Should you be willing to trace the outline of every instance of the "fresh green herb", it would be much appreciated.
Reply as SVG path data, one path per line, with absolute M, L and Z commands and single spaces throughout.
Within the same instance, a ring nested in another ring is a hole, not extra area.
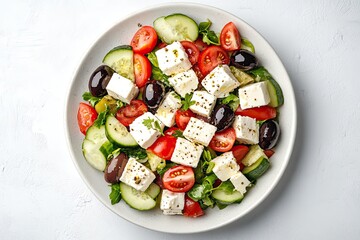
M 199 27 L 198 25 L 199 33 L 203 33 L 207 31 L 210 27 L 212 23 L 208 18 L 207 21 L 208 22 L 200 22 Z
M 82 97 L 84 101 L 88 101 L 91 105 L 92 106 L 94 107 L 96 103 L 100 101 L 101 99 L 102 98 L 91 96 L 93 95 L 89 92 L 84 92 L 82 96 Z
M 184 100 L 181 101 L 182 106 L 183 104 L 182 109 L 186 111 L 187 110 L 188 110 L 191 105 L 195 104 L 195 101 L 191 101 L 192 97 L 193 94 L 191 93 L 192 94 L 187 93 L 185 96 Z
M 201 184 L 195 184 L 193 188 L 188 192 L 188 196 L 194 200 L 195 201 L 199 201 L 199 200 L 204 198 L 212 193 L 214 183 L 217 178 L 215 174 L 211 174 L 213 175 L 206 176 L 203 180 Z
M 130 157 L 131 157 L 141 160 L 139 159 L 143 159 L 147 158 L 147 154 L 146 150 L 140 147 L 136 147 L 134 148 L 121 148 L 120 151 L 124 153 Z
M 148 128 L 148 129 L 152 129 L 157 131 L 161 133 L 161 135 L 164 135 L 163 130 L 159 122 L 159 121 L 152 119 L 150 117 L 148 118 L 143 120 L 142 124 Z
M 111 187 L 111 191 L 109 195 L 110 201 L 111 199 L 111 204 L 113 205 L 119 202 L 120 202 L 121 198 L 120 184 L 118 183 L 114 184 L 112 184 Z
M 169 77 L 163 73 L 160 69 L 160 68 L 153 66 L 152 69 L 152 79 L 160 81 L 166 86 L 168 87 L 172 87 L 171 86 L 168 80 Z
M 255 49 L 254 45 L 247 39 L 243 38 L 241 40 L 241 49 L 243 49 L 253 52 L 251 53 L 255 53 Z
M 208 166 L 206 170 L 206 174 L 210 174 L 212 171 L 215 165 L 215 163 L 213 162 L 209 162 Z
M 228 94 L 230 95 L 225 98 L 221 99 L 221 103 L 223 104 L 227 104 L 234 112 L 239 106 L 240 104 L 240 101 L 238 97 L 234 94 Z
M 204 205 L 207 207 L 209 207 L 213 208 L 215 205 L 215 201 L 209 196 L 211 195 L 206 195 L 205 197 L 201 199 L 201 201 L 203 204 Z
M 178 98 L 176 99 L 181 100 L 181 97 L 177 94 L 174 92 L 172 92 L 173 97 Z
M 118 110 L 125 105 L 125 103 L 119 100 L 117 100 L 116 103 L 116 110 Z
M 216 45 L 220 45 L 219 41 L 219 37 L 214 31 L 210 30 L 210 27 L 212 23 L 208 18 L 207 22 L 201 22 L 199 25 L 199 33 L 203 35 L 203 42 L 209 45 L 212 44 Z
M 183 132 L 180 130 L 175 130 L 173 134 L 171 135 L 177 138 L 182 137 L 180 138 L 184 138 Z
M 158 68 L 159 67 L 157 57 L 155 53 L 156 52 L 151 52 L 149 53 L 148 53 L 147 57 L 152 65 Z
M 202 154 L 202 159 L 203 159 L 208 162 L 212 160 L 212 159 L 216 157 L 216 153 L 211 149 L 210 148 L 206 148 L 206 150 L 205 148 Z
M 110 110 L 111 109 L 107 106 L 106 105 L 106 110 L 100 113 L 94 123 L 95 126 L 99 128 L 103 125 L 105 124 L 106 120 L 106 118 Z

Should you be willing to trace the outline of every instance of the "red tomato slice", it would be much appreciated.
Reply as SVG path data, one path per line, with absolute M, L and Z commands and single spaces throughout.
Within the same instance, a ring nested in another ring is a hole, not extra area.
M 230 150 L 232 151 L 237 163 L 239 164 L 241 171 L 244 167 L 244 166 L 241 161 L 249 151 L 249 147 L 245 145 L 235 145 L 237 146 L 232 146 L 234 147 Z
M 269 158 L 275 153 L 275 151 L 271 149 L 266 149 L 268 150 L 264 150 L 265 155 Z
M 197 63 L 200 52 L 196 45 L 193 42 L 189 41 L 181 41 L 181 43 L 184 48 L 186 53 L 187 53 L 189 61 L 190 61 L 193 66 L 196 62 Z
M 201 82 L 205 76 L 202 74 L 198 65 L 199 64 L 196 64 L 192 66 L 192 68 L 197 76 L 198 78 L 199 83 L 201 83 Z
M 183 213 L 184 216 L 191 217 L 198 217 L 204 215 L 204 211 L 201 208 L 200 204 L 197 202 L 193 200 L 186 195 L 185 196 L 185 203 Z
M 96 111 L 93 107 L 88 104 L 84 103 L 80 103 L 78 109 L 77 115 L 78 125 L 81 132 L 85 135 L 88 128 L 93 125 L 94 121 L 96 120 L 98 115 Z
M 193 43 L 196 45 L 200 52 L 207 48 L 209 45 L 207 45 L 207 44 L 203 42 L 201 37 L 200 37 Z
M 176 142 L 176 138 L 172 136 L 166 135 L 158 138 L 148 149 L 149 150 L 156 155 L 166 160 L 170 160 L 175 148 Z
M 165 172 L 163 176 L 163 183 L 164 187 L 170 191 L 175 192 L 186 192 L 190 190 L 193 186 L 195 182 L 195 178 L 194 173 L 192 168 L 187 166 L 178 165 L 173 167 L 172 167 Z
M 237 110 L 235 111 L 235 115 L 247 116 L 261 121 L 264 120 L 272 119 L 276 117 L 277 113 L 275 108 L 268 106 L 264 106 L 242 110 L 240 106 L 239 106 Z
M 183 131 L 176 127 L 171 127 L 167 129 L 164 133 L 166 135 L 172 136 L 176 131 L 181 131 L 181 132 Z
M 160 42 L 157 46 L 157 49 L 160 49 L 165 47 L 168 45 L 164 42 Z
M 155 47 L 157 43 L 158 37 L 156 31 L 150 26 L 143 26 L 136 32 L 132 39 L 130 44 L 132 48 L 135 53 L 145 54 L 151 52 Z
M 228 55 L 227 52 L 220 47 L 218 46 L 211 46 L 207 48 L 202 52 L 200 54 L 198 64 L 201 72 L 205 77 L 212 70 L 217 66 L 220 64 L 229 64 L 230 60 Z
M 118 110 L 115 117 L 126 127 L 130 125 L 135 119 L 143 114 L 148 111 L 147 107 L 143 101 L 139 100 L 132 100 L 129 105 L 127 105 L 123 107 Z
M 184 130 L 189 122 L 191 117 L 195 117 L 195 115 L 190 109 L 186 110 L 178 109 L 175 116 L 176 125 L 182 130 Z
M 143 55 L 135 53 L 133 59 L 134 66 L 135 80 L 136 85 L 140 88 L 145 86 L 146 83 L 150 78 L 152 71 L 151 64 L 149 60 Z
M 218 152 L 226 152 L 230 150 L 233 146 L 235 141 L 236 135 L 235 130 L 231 127 L 219 132 L 216 132 L 214 136 L 210 142 L 209 147 L 214 150 Z
M 228 22 L 223 28 L 220 34 L 220 41 L 222 48 L 228 51 L 232 51 L 240 49 L 241 45 L 241 38 L 240 34 L 238 30 L 233 22 Z

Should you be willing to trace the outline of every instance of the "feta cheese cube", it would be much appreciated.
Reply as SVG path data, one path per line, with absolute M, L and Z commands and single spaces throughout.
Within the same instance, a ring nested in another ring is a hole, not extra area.
M 216 97 L 212 95 L 205 91 L 194 91 L 191 101 L 194 101 L 195 103 L 189 107 L 191 111 L 205 117 L 209 117 L 212 111 L 215 106 L 216 102 Z
M 210 162 L 215 162 L 215 166 L 213 167 L 213 171 L 216 176 L 222 181 L 226 181 L 238 172 L 239 172 L 240 168 L 235 159 L 232 152 L 231 151 L 229 152 L 223 153 L 223 154 L 215 158 Z
M 179 95 L 184 98 L 187 93 L 190 93 L 197 89 L 198 85 L 198 79 L 196 74 L 193 69 L 190 69 L 190 70 L 176 74 L 168 79 L 170 84 Z
M 255 83 L 248 85 L 247 85 L 239 89 L 239 93 L 240 105 L 242 109 L 252 108 L 262 106 L 269 104 L 270 100 L 270 98 L 266 83 L 264 82 L 257 82 L 259 83 Z
M 180 97 L 173 91 L 169 92 L 165 96 L 163 101 L 157 110 L 155 115 L 165 126 L 170 127 L 174 125 L 175 121 L 175 115 L 177 110 L 182 106 Z
M 161 136 L 161 132 L 155 128 L 155 122 L 157 121 L 162 131 L 163 127 L 164 129 L 164 124 L 156 117 L 151 113 L 147 112 L 140 116 L 140 117 L 136 118 L 134 122 L 130 124 L 130 133 L 138 144 L 143 148 L 147 148 L 153 144 L 156 140 L 157 138 Z M 149 121 L 149 119 L 153 121 L 151 126 L 153 127 L 149 128 L 147 127 L 149 126 L 144 125 L 144 121 Z
M 171 44 L 163 48 L 156 51 L 155 53 L 157 57 L 159 67 L 162 71 L 165 74 L 170 76 L 190 69 L 192 65 L 189 60 L 184 48 L 183 47 L 181 43 L 177 41 L 176 41 Z
M 171 158 L 171 161 L 182 165 L 189 166 L 193 168 L 196 168 L 200 159 L 201 155 L 203 151 L 204 147 L 191 142 L 183 138 L 179 137 L 178 139 L 177 137 L 175 148 Z
M 199 119 L 192 117 L 191 117 L 189 122 L 186 127 L 183 133 L 184 136 L 191 141 L 205 146 L 208 146 L 212 138 L 217 130 L 217 127 L 214 126 Z
M 166 215 L 169 215 L 182 214 L 182 210 L 184 209 L 185 201 L 185 193 L 177 193 L 164 189 L 162 192 L 160 207 L 160 209 L 164 211 L 162 212 Z
M 230 177 L 230 180 L 233 185 L 235 189 L 236 190 L 240 192 L 240 193 L 244 195 L 247 192 L 246 187 L 250 186 L 250 182 L 240 171 Z
M 129 104 L 132 99 L 136 97 L 139 91 L 139 90 L 135 84 L 130 80 L 114 72 L 107 86 L 106 85 L 106 89 L 109 95 L 126 103 Z
M 235 119 L 232 125 L 235 130 L 236 135 L 236 139 L 241 143 L 248 144 L 257 144 L 259 141 L 259 128 L 256 122 L 256 119 L 245 116 L 235 116 Z
M 228 65 L 219 65 L 211 71 L 202 81 L 201 83 L 204 88 L 211 94 L 218 98 L 223 98 L 225 97 L 236 88 L 240 86 L 240 84 L 238 80 L 234 77 Z
M 129 157 L 128 161 L 120 178 L 120 181 L 132 187 L 137 190 L 141 191 L 145 191 L 154 180 L 156 178 L 153 172 L 142 164 L 138 162 L 135 158 Z

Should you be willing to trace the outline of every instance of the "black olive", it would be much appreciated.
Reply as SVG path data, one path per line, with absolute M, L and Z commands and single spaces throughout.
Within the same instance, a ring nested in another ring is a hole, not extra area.
M 128 157 L 123 153 L 120 153 L 119 155 L 111 159 L 107 165 L 104 172 L 104 177 L 106 182 L 111 183 L 115 183 L 119 182 L 121 176 L 123 172 L 128 161 Z
M 114 72 L 111 68 L 105 65 L 101 65 L 94 71 L 90 77 L 88 86 L 89 88 L 90 93 L 94 96 L 99 97 L 105 96 L 107 93 L 106 87 L 110 80 Z
M 231 108 L 227 105 L 217 105 L 212 113 L 210 123 L 215 126 L 216 126 L 218 131 L 220 131 L 224 130 L 230 126 L 233 122 L 235 117 L 235 115 Z
M 143 99 L 145 103 L 148 107 L 150 112 L 155 112 L 156 110 L 159 106 L 165 94 L 165 88 L 163 84 L 159 81 L 153 80 L 155 81 L 150 81 L 146 83 L 144 91 Z
M 280 129 L 279 125 L 276 121 L 272 120 L 268 120 L 264 122 L 263 122 L 259 130 L 259 146 L 263 149 L 270 149 L 274 147 L 277 143 L 279 138 L 280 133 Z
M 242 70 L 250 70 L 258 66 L 258 60 L 255 55 L 251 52 L 247 50 L 241 49 L 242 50 L 238 50 L 232 53 L 230 61 L 230 65 L 234 66 Z

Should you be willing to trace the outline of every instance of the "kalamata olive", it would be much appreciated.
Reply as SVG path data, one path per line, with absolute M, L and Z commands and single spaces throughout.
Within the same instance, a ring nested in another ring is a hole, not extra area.
M 107 165 L 105 169 L 104 176 L 106 182 L 111 183 L 115 183 L 119 182 L 119 180 L 123 172 L 128 161 L 128 157 L 123 153 L 120 153 L 119 155 L 111 159 Z
M 163 84 L 159 81 L 153 80 L 155 81 L 150 81 L 146 83 L 143 95 L 143 99 L 145 103 L 148 107 L 150 112 L 154 112 L 160 104 L 164 96 L 165 92 L 165 88 Z
M 94 71 L 90 77 L 88 86 L 89 90 L 92 95 L 97 97 L 101 97 L 107 94 L 106 87 L 110 80 L 114 72 L 111 68 L 105 65 L 101 65 Z
M 215 126 L 216 126 L 218 131 L 221 131 L 229 127 L 233 122 L 235 117 L 234 113 L 231 108 L 227 105 L 217 105 L 212 113 L 210 123 Z
M 230 60 L 230 65 L 234 66 L 242 70 L 249 70 L 254 68 L 258 66 L 258 60 L 255 55 L 251 52 L 247 50 L 241 49 L 242 50 L 238 50 L 232 53 Z
M 262 124 L 259 130 L 259 146 L 263 149 L 270 149 L 274 147 L 276 145 L 279 138 L 280 133 L 280 129 L 279 125 L 276 121 L 272 120 L 268 120 L 263 123 Z

